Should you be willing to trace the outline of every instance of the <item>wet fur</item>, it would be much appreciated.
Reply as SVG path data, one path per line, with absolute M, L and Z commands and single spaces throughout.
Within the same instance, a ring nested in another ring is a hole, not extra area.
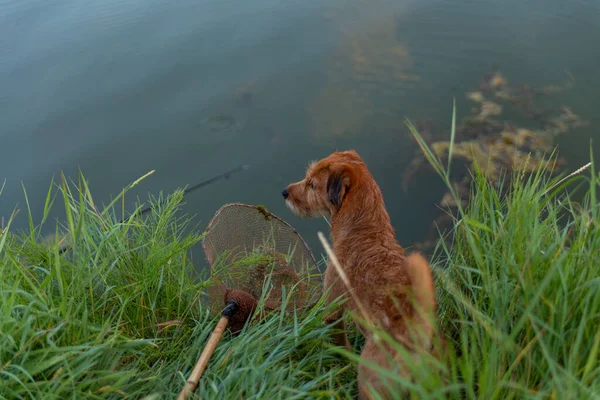
M 436 306 L 434 283 L 429 263 L 418 253 L 407 255 L 397 241 L 379 188 L 360 156 L 354 150 L 335 153 L 309 166 L 304 179 L 288 186 L 286 204 L 296 215 L 303 217 L 330 216 L 334 250 L 360 302 L 376 322 L 417 357 L 418 351 L 430 351 L 433 337 Z M 357 324 L 366 340 L 361 356 L 365 360 L 372 361 L 385 368 L 398 368 L 399 373 L 408 374 L 407 369 L 388 344 L 381 343 L 364 327 Z M 382 397 L 389 397 L 384 384 L 378 373 L 361 364 L 359 371 L 359 398 L 368 399 L 369 386 L 373 387 Z M 332 265 L 328 265 L 325 275 L 325 290 L 330 289 L 328 301 L 346 294 L 347 290 Z M 345 308 L 358 312 L 357 306 L 350 296 L 346 302 L 327 317 L 327 322 L 340 321 Z M 336 344 L 350 348 L 342 322 L 338 322 L 339 333 L 335 337 Z M 411 328 L 415 327 L 420 334 L 415 336 Z

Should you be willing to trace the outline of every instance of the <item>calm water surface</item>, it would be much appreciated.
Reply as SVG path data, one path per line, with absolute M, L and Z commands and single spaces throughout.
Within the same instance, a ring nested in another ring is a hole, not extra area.
M 597 75 L 600 58 L 600 1 L 531 0 L 525 1 L 348 0 L 287 2 L 274 1 L 152 0 L 0 0 L 0 178 L 6 178 L 6 188 L 0 200 L 0 216 L 8 216 L 17 203 L 24 206 L 21 182 L 26 186 L 35 217 L 40 217 L 49 182 L 62 171 L 75 178 L 79 166 L 84 171 L 99 202 L 106 202 L 125 185 L 153 169 L 157 172 L 137 187 L 130 200 L 196 183 L 243 163 L 252 168 L 188 196 L 185 212 L 197 215 L 202 228 L 221 205 L 229 201 L 262 204 L 291 223 L 305 236 L 317 254 L 321 252 L 315 231 L 328 229 L 323 220 L 301 221 L 285 209 L 280 193 L 285 184 L 301 178 L 307 163 L 338 149 L 354 148 L 363 156 L 381 186 L 400 242 L 407 246 L 424 237 L 444 189 L 434 175 L 423 176 L 407 191 L 402 190 L 401 177 L 416 147 L 404 125 L 404 119 L 434 121 L 441 129 L 449 127 L 452 101 L 456 96 L 459 116 L 470 114 L 470 106 L 463 93 L 478 85 L 482 76 L 496 67 L 511 81 L 541 85 L 563 82 L 568 69 L 578 81 L 575 88 L 555 98 L 591 122 L 590 127 L 574 130 L 558 142 L 571 170 L 587 162 L 590 137 L 599 142 L 600 80 Z M 26 217 L 22 211 L 15 226 L 26 227 Z

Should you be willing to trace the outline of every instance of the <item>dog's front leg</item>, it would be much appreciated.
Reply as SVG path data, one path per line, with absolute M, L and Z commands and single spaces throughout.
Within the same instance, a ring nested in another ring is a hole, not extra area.
M 343 346 L 350 351 L 351 347 L 347 337 L 343 319 L 344 309 L 344 305 L 337 305 L 325 316 L 325 322 L 329 324 L 337 320 L 334 326 L 336 331 L 333 335 L 334 343 L 339 346 Z M 325 273 L 324 282 L 324 288 L 327 293 L 326 302 L 328 306 L 330 304 L 341 296 L 346 292 L 345 287 L 342 281 L 333 267 L 329 263 Z

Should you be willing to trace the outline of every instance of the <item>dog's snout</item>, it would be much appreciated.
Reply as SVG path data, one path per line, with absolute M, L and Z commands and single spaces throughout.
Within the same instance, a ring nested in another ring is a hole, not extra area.
M 282 195 L 284 199 L 287 199 L 289 195 L 289 191 L 286 189 L 288 188 L 284 189 L 282 192 Z

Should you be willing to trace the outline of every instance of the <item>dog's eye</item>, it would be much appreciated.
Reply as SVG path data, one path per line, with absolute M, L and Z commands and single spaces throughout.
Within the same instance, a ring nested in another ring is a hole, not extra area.
M 308 186 L 312 189 L 316 188 L 315 187 L 314 181 L 313 180 L 309 180 L 308 182 Z

